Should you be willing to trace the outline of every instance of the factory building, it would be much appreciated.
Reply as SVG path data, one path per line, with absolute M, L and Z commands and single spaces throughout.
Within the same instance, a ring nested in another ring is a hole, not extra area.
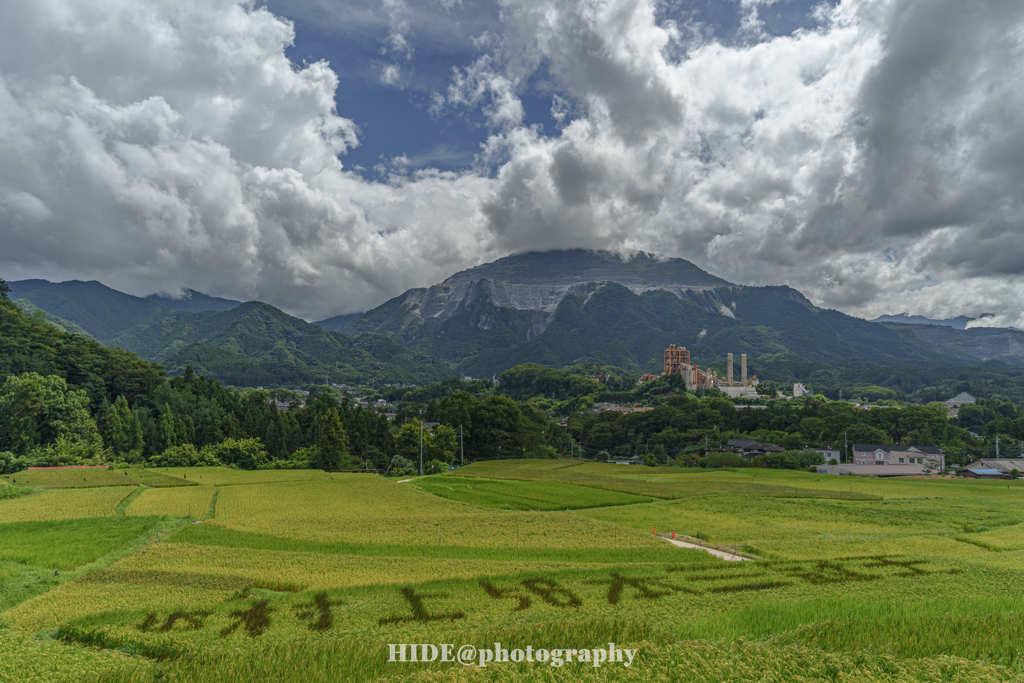
M 663 376 L 677 374 L 682 376 L 688 390 L 693 391 L 702 388 L 712 388 L 716 385 L 717 377 L 713 371 L 701 371 L 698 366 L 691 364 L 689 351 L 684 347 L 678 347 L 673 343 L 664 352 L 664 361 Z
M 686 348 L 671 344 L 664 352 L 664 362 L 663 375 L 679 374 L 683 377 L 687 389 L 692 391 L 703 388 L 717 388 L 731 397 L 758 397 L 755 388 L 758 384 L 757 376 L 748 379 L 746 354 L 741 354 L 741 374 L 739 382 L 734 380 L 734 361 L 732 352 L 727 355 L 727 376 L 725 380 L 720 379 L 714 371 L 703 371 L 696 365 L 691 362 L 690 353 Z
M 727 353 L 727 375 L 725 381 L 719 380 L 716 386 L 724 393 L 733 398 L 757 398 L 758 396 L 755 387 L 760 383 L 755 375 L 748 379 L 747 364 L 747 354 L 741 354 L 741 376 L 739 381 L 734 381 L 734 359 L 732 353 Z

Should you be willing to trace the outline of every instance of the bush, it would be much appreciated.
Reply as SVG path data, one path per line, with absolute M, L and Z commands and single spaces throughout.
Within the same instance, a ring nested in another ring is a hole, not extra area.
M 386 476 L 408 476 L 415 475 L 417 470 L 413 462 L 401 456 L 395 455 L 392 459 L 385 473 Z
M 424 474 L 440 474 L 448 471 L 448 464 L 440 460 L 435 459 L 426 463 L 424 467 Z
M 219 444 L 204 446 L 202 453 L 219 461 L 225 465 L 232 466 L 247 470 L 254 470 L 259 468 L 269 461 L 262 441 L 258 438 L 242 439 L 238 440 L 229 438 Z
M 223 464 L 205 448 L 200 452 L 191 444 L 185 444 L 167 449 L 161 454 L 153 457 L 150 461 L 150 467 L 186 467 L 209 466 L 218 466 Z
M 799 454 L 795 451 L 786 451 L 781 453 L 767 453 L 757 458 L 756 462 L 761 467 L 771 469 L 797 469 L 799 466 L 797 457 Z
M 21 456 L 16 456 L 14 453 L 6 451 L 0 451 L 0 474 L 8 474 L 20 471 L 27 468 L 30 464 L 28 458 Z
M 749 467 L 753 465 L 735 452 L 723 452 L 721 453 L 710 453 L 700 460 L 700 466 L 707 468 L 736 467 Z
M 824 464 L 825 460 L 822 454 L 812 449 L 806 449 L 798 453 L 796 457 L 799 467 L 804 468 L 812 468 L 818 465 Z
M 56 443 L 43 447 L 37 447 L 28 454 L 26 460 L 31 461 L 27 466 L 54 467 L 77 465 L 94 465 L 105 464 L 111 459 L 112 453 L 104 449 L 101 441 L 98 436 L 94 439 L 88 440 L 74 441 L 67 437 L 59 436 Z

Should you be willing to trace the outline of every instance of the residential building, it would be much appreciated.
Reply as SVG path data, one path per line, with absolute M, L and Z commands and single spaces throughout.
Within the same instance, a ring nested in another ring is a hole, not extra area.
M 1012 475 L 993 468 L 976 467 L 972 468 L 967 468 L 956 470 L 957 477 L 977 479 L 1013 479 Z
M 921 465 L 931 470 L 940 471 L 945 469 L 945 458 L 943 450 L 938 447 L 860 444 L 854 443 L 853 448 L 853 465 L 876 465 L 885 466 L 908 465 Z
M 826 463 L 834 459 L 837 463 L 841 462 L 841 451 L 838 449 L 813 448 L 813 450 L 822 455 Z
M 1020 474 L 1024 474 L 1024 459 L 1018 458 L 1014 459 L 983 459 L 968 465 L 963 469 L 978 471 L 985 469 L 991 469 L 1003 474 L 1009 475 L 1014 469 Z
M 782 453 L 786 449 L 770 444 L 762 444 L 754 442 L 745 446 L 740 449 L 740 455 L 745 459 L 752 461 L 759 456 L 771 453 Z
M 976 398 L 965 392 L 961 392 L 961 393 L 945 402 L 949 408 L 958 408 L 964 405 L 973 404 L 976 402 Z
M 926 473 L 923 465 L 909 464 L 900 465 L 850 464 L 842 465 L 820 465 L 816 467 L 817 473 L 839 475 L 853 475 L 883 477 L 908 476 L 919 476 Z

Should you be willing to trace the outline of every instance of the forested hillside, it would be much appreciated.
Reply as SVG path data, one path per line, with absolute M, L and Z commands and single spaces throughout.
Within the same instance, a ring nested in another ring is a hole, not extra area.
M 162 364 L 170 375 L 182 374 L 190 364 L 198 373 L 233 386 L 298 386 L 315 382 L 349 383 L 433 383 L 455 374 L 451 365 L 381 336 L 346 337 L 289 315 L 267 304 L 256 302 L 239 303 L 188 290 L 180 300 L 154 295 L 144 299 L 119 292 L 96 282 L 51 283 L 43 280 L 27 280 L 11 284 L 11 295 L 24 310 L 41 315 L 45 320 L 65 330 L 94 338 L 107 345 L 132 351 L 142 358 Z

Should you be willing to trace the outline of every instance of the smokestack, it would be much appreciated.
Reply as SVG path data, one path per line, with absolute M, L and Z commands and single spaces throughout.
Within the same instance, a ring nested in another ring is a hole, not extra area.
M 734 362 L 732 353 L 727 353 L 727 383 L 728 387 L 733 385 L 734 372 Z
M 741 354 L 741 380 L 742 386 L 747 386 L 748 382 L 747 377 L 747 354 Z

